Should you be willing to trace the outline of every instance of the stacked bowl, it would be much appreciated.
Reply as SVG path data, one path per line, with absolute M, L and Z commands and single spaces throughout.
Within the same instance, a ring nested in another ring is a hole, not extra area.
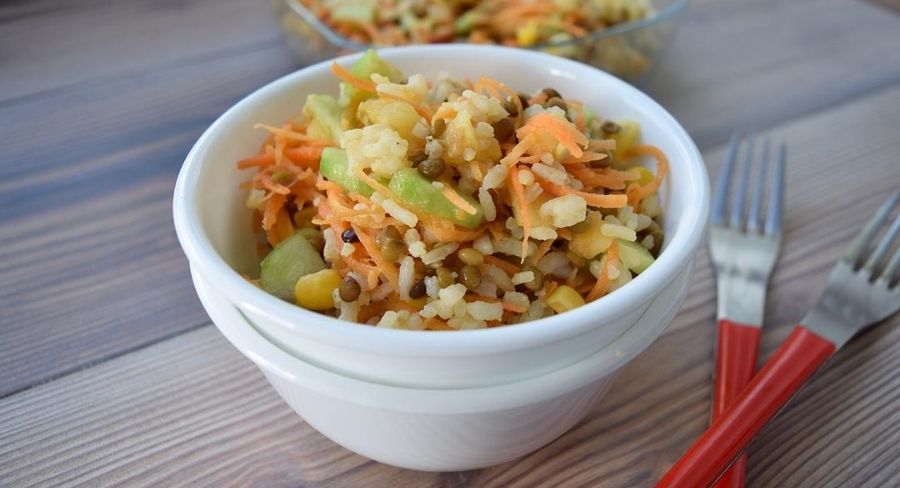
M 257 123 L 277 124 L 297 114 L 307 94 L 335 92 L 329 63 L 317 64 L 284 77 L 256 91 L 227 111 L 202 135 L 186 159 L 175 189 L 174 216 L 179 240 L 189 260 L 197 292 L 211 318 L 230 342 L 259 367 L 285 401 L 318 431 L 347 448 L 381 462 L 419 470 L 460 470 L 487 466 L 519 457 L 551 441 L 587 415 L 607 390 L 617 370 L 648 346 L 671 321 L 684 299 L 708 210 L 708 181 L 699 152 L 682 127 L 653 100 L 621 80 L 583 64 L 535 52 L 488 46 L 418 46 L 382 50 L 379 54 L 405 71 L 433 77 L 442 72 L 473 79 L 485 74 L 527 92 L 551 86 L 595 109 L 606 118 L 636 120 L 641 126 L 644 140 L 661 148 L 670 158 L 670 172 L 661 190 L 666 241 L 658 260 L 631 282 L 599 300 L 566 313 L 522 324 L 479 330 L 446 332 L 391 330 L 350 323 L 308 311 L 268 295 L 242 277 L 258 272 L 255 243 L 235 161 L 256 151 L 264 136 L 251 128 Z M 336 60 L 346 65 L 356 56 Z

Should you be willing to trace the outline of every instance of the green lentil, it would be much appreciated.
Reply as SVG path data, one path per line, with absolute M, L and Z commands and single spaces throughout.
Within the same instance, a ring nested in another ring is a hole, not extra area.
M 427 159 L 419 163 L 417 167 L 419 173 L 429 179 L 433 180 L 438 178 L 445 172 L 445 162 L 441 159 L 437 158 L 435 159 Z
M 484 255 L 479 251 L 473 248 L 465 248 L 457 252 L 459 258 L 464 264 L 474 266 L 479 266 L 484 263 Z
M 342 301 L 347 302 L 352 302 L 359 298 L 361 292 L 361 288 L 358 282 L 350 276 L 345 276 L 342 280 L 339 287 L 339 295 Z
M 470 265 L 466 265 L 461 269 L 460 278 L 461 283 L 469 290 L 474 290 L 480 286 L 482 278 L 480 271 L 477 267 Z

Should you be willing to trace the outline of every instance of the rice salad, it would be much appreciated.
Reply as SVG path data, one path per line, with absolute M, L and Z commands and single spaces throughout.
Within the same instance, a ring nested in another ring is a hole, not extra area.
M 371 50 L 349 67 L 332 64 L 341 95 L 309 94 L 299 115 L 279 127 L 257 124 L 269 135 L 257 154 L 237 162 L 238 170 L 253 172 L 241 186 L 248 191 L 246 205 L 253 210 L 252 230 L 259 235 L 260 275 L 251 280 L 265 291 L 307 309 L 372 326 L 416 330 L 467 330 L 513 324 L 562 313 L 613 292 L 652 265 L 663 243 L 658 190 L 667 170 L 667 158 L 657 147 L 640 144 L 640 127 L 632 121 L 614 121 L 549 87 L 527 95 L 485 76 L 473 82 L 443 75 L 431 80 L 415 73 L 407 77 Z M 654 172 L 640 164 L 652 160 Z

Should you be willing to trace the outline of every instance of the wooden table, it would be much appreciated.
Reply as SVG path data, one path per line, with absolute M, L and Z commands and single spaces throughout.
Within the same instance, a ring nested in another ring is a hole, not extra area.
M 354 455 L 316 433 L 280 401 L 257 370 L 218 334 L 197 302 L 172 226 L 170 200 L 175 176 L 190 145 L 217 115 L 251 90 L 296 68 L 267 9 L 255 2 L 224 0 L 118 2 L 43 0 L 0 5 L 0 486 L 128 485 L 132 486 L 221 485 L 288 486 L 650 486 L 708 424 L 715 301 L 713 275 L 703 251 L 688 300 L 667 333 L 622 372 L 610 394 L 589 418 L 548 446 L 518 461 L 479 471 L 437 474 L 399 470 Z M 713 174 L 721 163 L 723 142 L 734 128 L 762 128 L 791 146 L 784 254 L 773 280 L 762 353 L 769 354 L 820 291 L 832 262 L 871 211 L 900 183 L 900 21 L 891 1 L 813 0 L 695 0 L 665 61 L 646 89 L 681 120 L 701 147 Z M 900 319 L 895 317 L 849 344 L 750 448 L 749 487 L 882 487 L 900 480 Z

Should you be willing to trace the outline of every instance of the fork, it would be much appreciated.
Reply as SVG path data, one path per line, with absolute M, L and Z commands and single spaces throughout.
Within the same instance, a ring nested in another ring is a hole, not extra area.
M 763 202 L 769 162 L 770 139 L 766 138 L 758 164 L 759 169 L 750 202 L 748 215 L 744 219 L 744 209 L 754 157 L 755 137 L 750 135 L 745 145 L 743 165 L 736 186 L 735 195 L 730 195 L 731 183 L 741 141 L 740 135 L 736 133 L 731 136 L 723 168 L 717 178 L 709 229 L 709 244 L 710 256 L 716 271 L 717 291 L 717 330 L 715 382 L 711 418 L 715 420 L 750 381 L 755 371 L 766 297 L 766 288 L 781 247 L 781 228 L 785 181 L 786 146 L 781 144 L 769 194 L 765 223 L 761 222 Z M 742 488 L 746 462 L 746 454 L 741 456 L 715 486 L 719 488 Z M 730 215 L 727 207 L 730 198 Z
M 701 488 L 709 486 L 725 471 L 750 442 L 790 399 L 817 369 L 855 334 L 887 318 L 900 310 L 900 249 L 895 250 L 890 258 L 884 263 L 900 233 L 900 214 L 887 226 L 888 220 L 900 201 L 900 191 L 895 191 L 880 208 L 855 239 L 831 272 L 825 292 L 760 371 L 729 406 L 657 484 L 657 488 Z M 885 235 L 873 246 L 876 236 L 883 230 Z

